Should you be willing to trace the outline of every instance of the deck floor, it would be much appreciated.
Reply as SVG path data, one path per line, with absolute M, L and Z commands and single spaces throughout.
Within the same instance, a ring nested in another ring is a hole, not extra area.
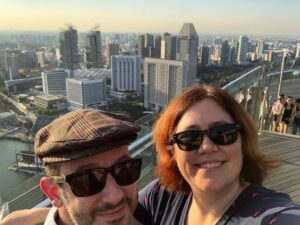
M 295 202 L 300 203 L 300 136 L 290 135 L 281 135 L 273 134 L 270 132 L 264 132 L 260 136 L 259 145 L 262 151 L 280 158 L 282 161 L 281 167 L 273 171 L 265 182 L 264 185 L 275 190 L 289 194 Z

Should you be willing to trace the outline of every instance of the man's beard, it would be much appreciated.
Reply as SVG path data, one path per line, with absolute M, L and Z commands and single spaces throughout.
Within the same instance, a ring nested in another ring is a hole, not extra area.
M 99 225 L 129 225 L 132 223 L 134 210 L 137 204 L 137 199 L 135 202 L 134 200 L 127 197 L 123 198 L 120 202 L 114 205 L 110 204 L 105 204 L 100 207 L 93 209 L 92 212 L 88 213 L 83 213 L 73 206 L 72 201 L 70 201 L 70 196 L 67 194 L 63 193 L 63 191 L 59 191 L 61 192 L 61 198 L 66 209 L 74 225 L 91 225 L 95 223 L 96 215 L 104 212 L 104 213 L 109 210 L 112 210 L 120 206 L 125 204 L 130 208 L 131 212 L 129 215 L 126 215 L 127 218 L 122 217 L 118 219 L 98 224 Z M 123 224 L 122 221 L 126 221 Z

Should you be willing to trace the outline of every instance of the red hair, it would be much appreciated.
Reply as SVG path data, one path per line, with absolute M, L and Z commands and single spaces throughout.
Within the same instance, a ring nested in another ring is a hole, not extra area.
M 172 151 L 166 149 L 170 146 L 170 140 L 180 119 L 189 108 L 197 102 L 207 98 L 213 99 L 226 112 L 233 118 L 234 122 L 241 126 L 241 131 L 240 131 L 242 143 L 243 163 L 242 169 L 240 175 L 240 180 L 242 183 L 247 182 L 253 184 L 262 184 L 270 169 L 275 168 L 279 165 L 277 160 L 269 156 L 264 155 L 259 151 L 257 143 L 258 139 L 257 134 L 257 130 L 252 120 L 244 109 L 235 100 L 227 91 L 216 87 L 197 85 L 186 90 L 174 98 L 163 112 L 154 126 L 153 134 L 153 138 L 158 156 L 158 163 L 156 167 L 156 172 L 163 186 L 164 186 L 170 191 L 182 191 L 188 193 L 191 191 L 189 184 L 185 181 L 177 167 L 172 155 Z

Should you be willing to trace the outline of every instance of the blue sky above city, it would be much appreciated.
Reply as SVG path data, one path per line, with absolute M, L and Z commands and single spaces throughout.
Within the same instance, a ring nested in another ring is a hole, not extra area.
M 166 32 L 177 33 L 184 22 L 193 22 L 198 33 L 243 34 L 255 34 L 300 35 L 300 0 L 238 0 L 156 0 L 71 0 L 0 0 L 0 30 L 11 31 L 23 30 L 24 31 L 57 31 L 66 24 L 72 24 L 80 31 L 86 31 L 92 28 L 95 24 L 99 24 L 102 32 Z

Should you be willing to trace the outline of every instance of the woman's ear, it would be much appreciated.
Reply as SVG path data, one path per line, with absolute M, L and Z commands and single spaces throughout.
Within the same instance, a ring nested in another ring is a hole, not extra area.
M 53 182 L 53 181 L 51 178 L 47 177 L 42 177 L 40 181 L 40 187 L 42 191 L 50 200 L 53 206 L 57 207 L 58 208 L 63 206 L 63 203 L 61 197 L 59 193 L 59 188 L 57 184 Z

